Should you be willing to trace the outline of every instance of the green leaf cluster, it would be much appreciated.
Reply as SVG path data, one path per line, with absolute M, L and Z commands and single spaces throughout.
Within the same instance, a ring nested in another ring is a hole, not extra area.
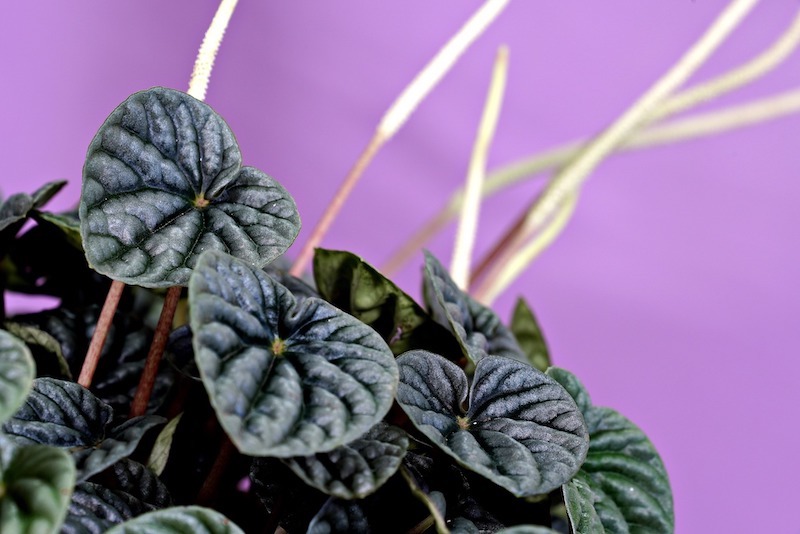
M 55 182 L 30 195 L 13 195 L 0 206 L 0 290 L 48 295 L 61 302 L 55 309 L 11 317 L 0 311 L 0 532 L 226 533 L 251 532 L 432 532 L 573 533 L 672 532 L 672 498 L 664 465 L 642 430 L 612 409 L 593 406 L 583 385 L 569 372 L 552 367 L 548 346 L 531 308 L 520 299 L 509 324 L 456 286 L 434 255 L 424 256 L 421 305 L 363 259 L 346 251 L 317 249 L 311 279 L 291 277 L 282 256 L 296 238 L 301 222 L 293 199 L 279 183 L 258 169 L 245 166 L 231 129 L 211 107 L 177 90 L 154 88 L 134 94 L 113 111 L 89 145 L 78 212 L 50 213 L 42 208 L 64 183 Z M 146 416 L 128 416 L 167 288 L 184 287 Z M 97 323 L 110 278 L 129 285 L 113 317 L 97 370 L 88 389 L 75 382 Z

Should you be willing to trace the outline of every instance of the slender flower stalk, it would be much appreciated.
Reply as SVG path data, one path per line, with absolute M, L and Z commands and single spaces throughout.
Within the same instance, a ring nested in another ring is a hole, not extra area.
M 465 197 L 451 263 L 451 277 L 460 288 L 466 290 L 469 283 L 470 263 L 478 225 L 482 186 L 485 176 L 488 153 L 497 125 L 506 84 L 508 67 L 508 48 L 502 45 L 498 50 L 494 64 L 492 76 L 482 116 L 474 144 L 465 187 Z
M 200 46 L 191 76 L 187 93 L 199 100 L 204 100 L 206 95 L 208 85 L 215 60 L 226 30 L 238 1 L 239 0 L 222 0 L 216 12 Z
M 487 0 L 444 46 L 403 91 L 386 112 L 380 121 L 373 136 L 346 177 L 298 255 L 290 271 L 293 276 L 300 276 L 310 262 L 315 248 L 319 245 L 366 168 L 382 145 L 392 137 L 403 125 L 418 106 L 452 67 L 458 59 L 497 17 L 511 0 Z
M 556 174 L 539 196 L 521 224 L 510 231 L 511 237 L 505 249 L 498 253 L 485 279 L 476 288 L 476 297 L 480 299 L 494 292 L 493 284 L 502 277 L 502 272 L 528 239 L 543 226 L 570 193 L 578 188 L 601 161 L 635 129 L 646 123 L 658 104 L 687 80 L 725 40 L 756 4 L 758 0 L 733 0 L 705 33 L 674 66 L 610 126 L 588 144 L 573 161 Z

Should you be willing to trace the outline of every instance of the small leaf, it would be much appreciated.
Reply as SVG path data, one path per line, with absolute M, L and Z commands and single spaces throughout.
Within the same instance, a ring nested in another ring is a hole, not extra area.
M 21 193 L 12 195 L 0 204 L 0 232 L 14 224 L 24 221 L 32 210 L 38 209 L 44 205 L 66 185 L 67 181 L 54 181 L 46 184 L 36 191 L 31 195 Z
M 24 402 L 31 388 L 35 373 L 35 368 L 30 351 L 23 342 L 8 332 L 0 330 L 0 422 L 7 420 Z
M 521 297 L 517 302 L 513 315 L 511 326 L 511 330 L 523 351 L 526 355 L 529 363 L 541 371 L 546 371 L 551 364 L 549 351 L 539 325 L 531 309 Z
M 366 534 L 372 532 L 366 515 L 358 501 L 345 501 L 331 498 L 312 520 L 306 534 L 349 534 L 353 533 Z
M 463 353 L 474 363 L 487 355 L 503 356 L 522 361 L 528 360 L 509 329 L 505 327 L 494 312 L 476 301 L 459 289 L 439 262 L 429 253 L 425 254 L 424 297 L 434 319 L 452 331 L 461 345 Z
M 380 422 L 361 437 L 352 442 L 328 452 L 310 456 L 289 458 L 284 461 L 294 472 L 308 484 L 329 495 L 343 499 L 360 499 L 374 492 L 397 471 L 408 447 L 408 436 L 400 429 Z
M 630 530 L 658 533 L 671 533 L 674 529 L 674 516 L 672 495 L 667 474 L 662 461 L 653 445 L 639 428 L 617 412 L 609 408 L 592 406 L 586 389 L 574 375 L 562 369 L 550 368 L 547 374 L 564 386 L 576 400 L 583 413 L 589 430 L 591 441 L 588 455 L 578 475 L 577 482 L 564 490 L 566 506 L 574 525 L 581 525 L 583 516 L 592 505 L 606 532 L 626 532 Z M 590 520 L 588 530 L 574 529 L 575 533 L 595 533 L 594 524 Z
M 387 413 L 392 404 L 397 382 L 397 367 L 391 350 L 374 330 L 320 299 L 307 298 L 298 303 L 291 293 L 264 273 L 233 257 L 210 251 L 202 257 L 190 281 L 189 292 L 195 358 L 213 407 L 223 428 L 240 451 L 247 455 L 288 457 L 329 451 L 361 436 Z
M 183 411 L 166 424 L 157 437 L 150 454 L 147 467 L 153 470 L 157 475 L 161 475 L 168 461 L 175 432 L 182 417 Z
M 162 417 L 148 416 L 133 418 L 115 427 L 110 426 L 113 414 L 111 407 L 99 400 L 86 389 L 75 383 L 49 378 L 34 379 L 33 389 L 20 409 L 3 425 L 3 429 L 13 441 L 19 444 L 41 444 L 69 449 L 76 463 L 79 481 L 84 481 L 93 474 L 98 473 L 131 454 L 146 431 L 164 421 Z
M 75 468 L 72 460 L 66 452 L 52 447 L 40 446 L 15 447 L 4 438 L 0 443 L 2 462 L 0 469 L 2 480 L 0 496 L 0 533 L 53 533 L 58 532 L 66 513 L 75 482 Z
M 400 379 L 397 400 L 417 428 L 435 444 L 464 467 L 485 477 L 517 496 L 531 496 L 549 492 L 565 483 L 578 471 L 588 449 L 588 437 L 586 427 L 577 406 L 566 390 L 551 378 L 526 364 L 509 358 L 487 356 L 478 360 L 472 385 L 468 388 L 467 377 L 459 367 L 440 356 L 422 351 L 412 351 L 399 357 Z M 468 407 L 461 409 L 469 397 Z
M 300 221 L 294 201 L 281 185 L 258 169 L 241 166 L 241 154 L 233 134 L 225 121 L 206 104 L 180 91 L 157 87 L 132 95 L 111 113 L 90 144 L 84 169 L 80 208 L 81 232 L 88 262 L 99 272 L 122 282 L 149 287 L 166 287 L 186 284 L 200 254 L 206 250 L 228 251 L 252 265 L 261 267 L 284 252 L 299 233 Z
M 93 478 L 91 482 L 84 482 L 77 485 L 74 491 L 62 532 L 64 534 L 92 532 L 101 533 L 115 525 L 142 514 L 171 505 L 171 499 L 165 485 L 157 478 L 153 472 L 136 462 L 125 459 Z
M 47 332 L 35 326 L 6 321 L 3 326 L 12 334 L 27 344 L 35 363 L 36 375 L 40 377 L 45 376 L 60 378 L 73 379 L 68 363 L 64 357 L 59 342 Z
M 78 250 L 83 251 L 82 240 L 80 233 L 80 221 L 76 212 L 58 214 L 44 211 L 34 215 L 39 225 L 48 224 L 60 230 L 64 235 L 69 243 Z
M 186 506 L 184 507 L 173 507 L 147 513 L 128 521 L 109 530 L 107 534 L 245 534 L 242 530 L 225 516 L 214 510 L 197 506 Z
M 575 477 L 563 486 L 565 504 L 572 528 L 572 532 L 589 534 L 598 533 L 604 533 L 605 529 L 595 509 L 595 503 L 600 500 L 595 494 L 579 472 Z M 623 531 L 627 531 L 627 527 Z
M 389 345 L 396 355 L 411 349 L 423 349 L 443 354 L 456 353 L 460 350 L 455 340 L 410 297 L 361 258 L 349 252 L 317 249 L 314 258 L 314 274 L 318 290 L 323 298 L 375 329 Z
M 497 531 L 496 534 L 558 534 L 558 532 L 548 527 L 537 525 L 519 525 Z

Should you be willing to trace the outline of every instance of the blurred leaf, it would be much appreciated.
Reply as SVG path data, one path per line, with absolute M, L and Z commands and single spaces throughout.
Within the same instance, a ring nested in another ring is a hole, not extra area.
M 354 533 L 367 534 L 372 532 L 366 515 L 358 501 L 347 501 L 331 498 L 312 520 L 306 534 L 350 534 Z
M 329 451 L 360 437 L 384 416 L 391 406 L 397 386 L 397 367 L 390 349 L 374 330 L 320 299 L 308 298 L 298 303 L 292 294 L 262 271 L 228 255 L 210 251 L 202 256 L 190 281 L 189 292 L 195 357 L 204 383 L 221 425 L 238 449 L 246 455 L 285 457 L 310 455 Z
M 584 421 L 573 399 L 556 381 L 526 364 L 509 358 L 487 356 L 478 360 L 472 385 L 468 388 L 467 377 L 459 367 L 440 356 L 423 351 L 411 351 L 399 357 L 400 379 L 397 400 L 416 427 L 441 449 L 464 467 L 483 476 L 517 496 L 531 496 L 546 493 L 557 488 L 572 478 L 585 458 L 588 447 L 588 435 Z
M 3 325 L 5 329 L 25 343 L 31 352 L 35 366 L 36 376 L 40 377 L 44 376 L 57 378 L 72 379 L 72 375 L 68 363 L 64 357 L 59 342 L 53 336 L 36 326 L 7 321 Z
M 294 201 L 281 185 L 258 169 L 241 166 L 241 156 L 237 142 L 225 121 L 206 104 L 180 91 L 157 87 L 132 95 L 115 109 L 101 127 L 90 144 L 85 165 L 80 206 L 81 232 L 89 264 L 100 273 L 125 283 L 150 287 L 185 285 L 201 253 L 206 250 L 226 251 L 254 266 L 261 267 L 283 253 L 294 240 L 300 228 L 300 221 Z
M 108 534 L 245 534 L 242 530 L 225 516 L 214 510 L 197 506 L 187 506 L 183 507 L 173 507 L 147 513 L 108 530 Z
M 21 407 L 31 389 L 35 373 L 35 367 L 29 350 L 23 342 L 8 332 L 0 329 L 0 422 L 4 422 Z
M 150 454 L 147 467 L 155 472 L 156 475 L 160 475 L 163 471 L 169 458 L 175 432 L 183 414 L 182 412 L 166 424 L 157 437 Z
M 514 312 L 511 325 L 511 330 L 523 351 L 526 355 L 529 363 L 544 373 L 551 364 L 549 351 L 539 325 L 531 309 L 521 297 L 517 302 Z

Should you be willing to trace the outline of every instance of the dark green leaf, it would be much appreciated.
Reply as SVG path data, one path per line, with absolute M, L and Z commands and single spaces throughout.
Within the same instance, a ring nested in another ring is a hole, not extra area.
M 528 360 L 509 329 L 505 327 L 494 312 L 476 301 L 459 289 L 439 262 L 430 253 L 426 253 L 424 283 L 423 289 L 426 302 L 434 319 L 449 329 L 456 337 L 461 345 L 463 354 L 475 362 L 487 355 L 503 356 L 523 361 Z
M 195 357 L 205 386 L 223 428 L 242 453 L 254 456 L 288 457 L 329 451 L 361 436 L 387 413 L 392 404 L 397 382 L 397 367 L 391 350 L 374 330 L 322 300 L 310 297 L 298 303 L 293 295 L 263 272 L 233 257 L 215 252 L 203 255 L 190 281 L 189 293 Z
M 468 387 L 466 375 L 458 366 L 437 355 L 423 351 L 412 351 L 399 357 L 400 381 L 397 399 L 415 426 L 444 451 L 466 468 L 480 474 L 518 496 L 530 496 L 549 492 L 565 483 L 578 471 L 588 449 L 588 436 L 585 424 L 573 399 L 557 382 L 527 364 L 509 358 L 486 356 L 478 360 L 472 385 Z M 467 408 L 462 408 L 469 397 Z
M 529 363 L 541 371 L 546 371 L 551 364 L 549 351 L 539 325 L 531 309 L 521 297 L 517 302 L 514 312 L 511 324 L 511 330 L 523 351 L 526 355 Z
M 573 514 L 578 513 L 583 517 L 584 509 L 588 509 L 592 504 L 606 532 L 613 533 L 633 531 L 659 533 L 671 533 L 674 529 L 674 517 L 672 495 L 666 470 L 655 448 L 642 431 L 630 421 L 612 409 L 592 406 L 586 390 L 574 375 L 562 369 L 552 368 L 547 373 L 564 386 L 576 400 L 582 411 L 589 430 L 591 441 L 588 455 L 579 473 L 578 483 L 583 482 L 587 487 L 565 488 L 565 501 L 573 523 L 582 524 Z M 594 532 L 598 530 L 576 530 L 575 533 Z
M 66 452 L 52 447 L 38 446 L 16 447 L 2 437 L 0 441 L 0 456 L 2 463 L 0 470 L 2 476 L 0 498 L 0 533 L 54 533 L 58 531 L 66 513 L 75 482 L 75 470 L 72 459 Z
M 24 221 L 32 210 L 40 208 L 45 204 L 66 185 L 67 181 L 54 181 L 46 184 L 36 191 L 31 195 L 21 193 L 12 195 L 0 204 L 0 232 L 14 224 Z
M 35 365 L 36 375 L 40 377 L 45 376 L 58 378 L 73 379 L 68 363 L 64 357 L 59 342 L 50 334 L 35 326 L 6 321 L 3 325 L 7 331 L 26 343 L 32 355 Z
M 252 490 L 263 506 L 265 514 L 272 517 L 279 517 L 281 525 L 287 532 L 303 532 L 307 530 L 309 523 L 323 505 L 328 500 L 328 496 L 310 488 L 300 479 L 281 461 L 271 458 L 257 458 L 252 461 L 250 472 L 250 479 L 252 483 Z
M 306 534 L 350 534 L 354 533 L 365 534 L 372 532 L 366 515 L 359 502 L 347 501 L 331 498 L 312 520 Z
M 497 531 L 496 534 L 558 534 L 557 531 L 547 527 L 536 525 L 519 525 L 512 527 Z
M 34 379 L 33 389 L 20 409 L 3 426 L 3 430 L 18 444 L 43 444 L 69 449 L 76 463 L 79 481 L 85 480 L 92 475 L 98 473 L 131 454 L 146 431 L 164 421 L 162 417 L 148 416 L 133 418 L 115 427 L 111 425 L 112 409 L 78 384 L 50 378 Z
M 572 532 L 577 533 L 604 533 L 606 531 L 595 509 L 595 504 L 600 500 L 591 489 L 589 484 L 584 479 L 585 475 L 583 475 L 579 472 L 575 477 L 563 486 L 565 504 L 572 528 Z M 621 531 L 625 533 L 628 529 L 626 528 Z
M 49 212 L 39 212 L 35 217 L 40 225 L 49 224 L 61 231 L 72 246 L 78 250 L 83 251 L 81 235 L 80 234 L 80 221 L 76 212 L 58 214 Z
M 296 237 L 301 225 L 294 201 L 281 185 L 258 169 L 241 166 L 241 154 L 233 134 L 225 121 L 206 104 L 180 91 L 157 87 L 132 95 L 111 113 L 90 144 L 84 169 L 80 208 L 81 232 L 88 261 L 98 272 L 125 283 L 154 287 L 185 286 L 201 252 L 208 250 L 226 251 L 260 268 L 284 252 Z
M 411 349 L 423 349 L 442 354 L 452 354 L 460 352 L 459 346 L 449 333 L 431 318 L 416 302 L 393 283 L 359 257 L 349 252 L 317 249 L 314 258 L 314 274 L 318 290 L 323 298 L 369 325 L 379 333 L 397 355 Z
M 308 484 L 330 495 L 343 499 L 359 499 L 374 492 L 397 471 L 408 447 L 408 436 L 400 429 L 380 422 L 363 436 L 347 444 L 326 453 L 321 453 L 311 456 L 289 458 L 284 461 L 292 470 Z
M 31 388 L 35 373 L 35 366 L 30 351 L 22 341 L 8 332 L 0 329 L 0 422 L 6 421 L 24 402 Z
M 147 513 L 108 530 L 108 534 L 245 534 L 242 530 L 225 516 L 214 510 L 197 506 L 187 506 L 183 507 L 173 507 Z
M 109 469 L 94 477 L 91 482 L 84 482 L 77 485 L 73 494 L 68 513 L 62 530 L 63 534 L 93 533 L 102 533 L 115 525 L 142 514 L 171 505 L 171 499 L 166 488 L 153 472 L 136 462 L 126 459 L 115 464 Z

